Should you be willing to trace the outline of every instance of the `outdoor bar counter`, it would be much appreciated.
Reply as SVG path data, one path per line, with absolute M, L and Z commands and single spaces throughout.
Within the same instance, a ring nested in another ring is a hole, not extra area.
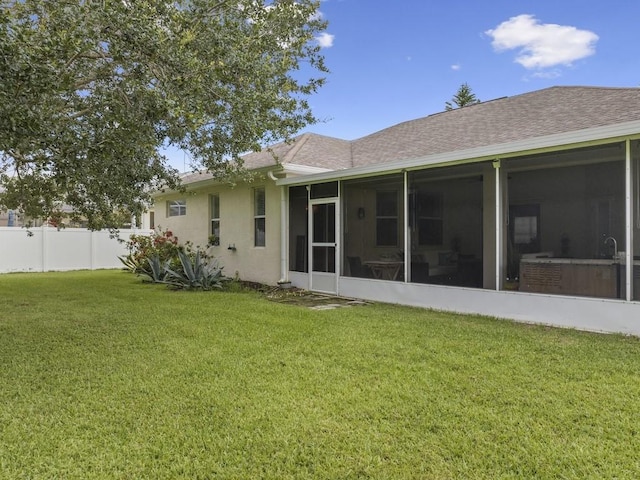
M 624 260 L 604 259 L 541 258 L 523 258 L 520 262 L 520 279 L 519 290 L 528 292 L 562 294 L 567 295 L 590 296 L 602 298 L 624 298 L 625 276 Z M 634 280 L 635 298 L 639 298 L 640 286 L 640 261 L 634 261 Z

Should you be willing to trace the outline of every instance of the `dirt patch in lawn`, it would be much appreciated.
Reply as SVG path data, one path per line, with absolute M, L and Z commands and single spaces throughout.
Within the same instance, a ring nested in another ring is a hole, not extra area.
M 286 304 L 296 305 L 318 310 L 325 310 L 343 307 L 360 306 L 367 305 L 368 302 L 361 300 L 316 293 L 294 287 L 288 288 L 282 288 L 278 286 L 270 286 L 249 282 L 243 282 L 243 286 L 258 291 L 264 295 L 268 300 Z

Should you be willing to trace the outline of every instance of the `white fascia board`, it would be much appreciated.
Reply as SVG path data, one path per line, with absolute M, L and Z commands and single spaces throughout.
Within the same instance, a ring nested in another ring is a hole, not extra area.
M 214 178 L 204 171 L 202 176 L 207 175 L 206 178 L 196 180 L 183 184 L 189 192 L 190 191 L 197 190 L 203 188 L 218 185 L 222 185 L 226 183 L 225 181 Z M 283 167 L 282 163 L 277 165 L 272 165 L 264 167 L 260 167 L 249 170 L 253 172 L 266 174 L 270 171 L 277 172 L 283 171 Z M 176 190 L 168 189 L 163 192 L 156 191 L 151 196 L 154 198 L 179 192 Z M 315 171 L 305 173 L 305 174 L 322 172 L 329 170 L 325 169 L 318 169 Z
M 556 147 L 560 148 L 584 146 L 589 143 L 606 143 L 635 136 L 640 137 L 640 121 L 632 121 L 618 124 L 532 138 L 518 141 L 444 153 L 387 163 L 371 165 L 298 177 L 285 178 L 278 180 L 277 185 L 291 185 L 313 183 L 348 178 L 360 177 L 416 169 L 422 167 L 458 163 L 472 163 L 495 159 L 522 155 Z
M 283 166 L 284 168 L 282 172 L 288 175 L 307 175 L 318 174 L 335 171 L 328 168 L 309 166 L 305 165 L 293 164 L 284 164 Z

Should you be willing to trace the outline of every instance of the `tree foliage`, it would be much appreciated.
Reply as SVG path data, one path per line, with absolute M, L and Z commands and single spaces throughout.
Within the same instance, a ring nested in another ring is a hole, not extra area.
M 226 175 L 239 169 L 239 154 L 260 149 L 261 145 L 288 138 L 315 120 L 306 99 L 322 85 L 326 69 L 314 36 L 326 27 L 313 0 L 36 0 L 0 1 L 0 208 L 14 208 L 30 218 L 57 216 L 62 205 L 72 206 L 75 216 L 87 218 L 90 229 L 110 226 L 117 211 L 140 213 L 154 188 L 177 186 L 178 176 L 161 153 L 162 147 L 173 146 L 189 151 L 197 168 L 204 167 L 215 174 Z
M 450 103 L 449 101 L 445 102 L 445 107 L 447 111 L 451 110 L 455 108 L 461 108 L 470 105 L 481 103 L 481 102 L 472 91 L 467 83 L 463 83 L 455 94 Z

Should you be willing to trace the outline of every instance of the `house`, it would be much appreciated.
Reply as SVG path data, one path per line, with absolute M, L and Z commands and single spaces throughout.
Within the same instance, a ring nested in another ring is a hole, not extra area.
M 43 227 L 66 228 L 79 228 L 86 229 L 88 223 L 85 218 L 79 219 L 73 218 L 72 214 L 74 210 L 72 206 L 65 204 L 60 208 L 61 215 L 58 220 L 26 217 L 22 212 L 14 210 L 0 210 L 0 227 L 38 228 Z M 136 219 L 132 216 L 126 217 L 123 214 L 123 222 L 116 227 L 126 229 L 132 228 L 153 229 L 153 217 L 154 213 L 152 209 L 145 212 Z
M 6 210 L 8 211 L 0 211 L 0 227 L 15 226 L 17 222 L 16 215 L 15 211 L 11 210 Z
M 269 151 L 248 154 L 243 158 L 244 166 L 254 172 L 255 178 L 252 183 L 234 183 L 215 181 L 210 173 L 193 173 L 183 176 L 182 183 L 188 187 L 187 193 L 170 192 L 155 195 L 154 222 L 156 228 L 171 230 L 182 240 L 190 240 L 196 245 L 203 246 L 213 241 L 212 253 L 218 258 L 228 276 L 238 276 L 242 279 L 274 285 L 281 281 L 286 281 L 288 274 L 287 234 L 288 188 L 275 185 L 278 179 L 333 171 L 350 166 L 350 142 L 311 134 L 304 134 L 291 142 L 276 145 Z
M 396 125 L 357 140 L 347 141 L 307 133 L 266 151 L 246 155 L 245 162 L 260 178 L 251 184 L 225 185 L 202 173 L 186 176 L 187 194 L 171 193 L 156 196 L 155 223 L 202 246 L 213 233 L 219 243 L 212 252 L 221 259 L 227 274 L 265 283 L 287 282 L 319 292 L 532 322 L 640 335 L 640 88 L 555 87 L 440 113 Z

